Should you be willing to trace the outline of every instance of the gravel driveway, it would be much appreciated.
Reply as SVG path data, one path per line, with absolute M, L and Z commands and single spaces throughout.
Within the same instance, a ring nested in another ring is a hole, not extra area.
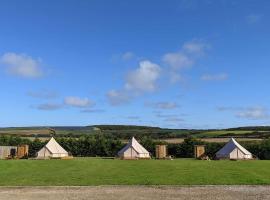
M 232 200 L 239 199 L 247 200 L 264 199 L 270 199 L 270 186 L 190 186 L 192 187 L 186 186 L 182 187 L 178 186 L 94 186 L 86 187 L 0 187 L 0 200 L 76 200 L 93 200 L 91 199 L 100 200 L 122 200 L 126 199 L 131 200 L 144 200 L 149 199 L 162 200 L 191 199 L 198 200 L 196 199 L 213 200 L 228 199 Z

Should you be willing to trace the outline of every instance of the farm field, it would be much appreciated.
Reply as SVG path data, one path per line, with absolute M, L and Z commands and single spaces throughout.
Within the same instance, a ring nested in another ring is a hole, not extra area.
M 0 160 L 0 186 L 85 186 L 108 185 L 261 185 L 270 184 L 270 161 L 204 161 L 189 159 L 163 160 L 140 160 L 134 161 L 130 160 L 126 160 L 91 158 L 76 158 L 72 160 Z
M 204 138 L 200 139 L 201 141 L 208 142 L 225 143 L 229 141 L 231 139 L 229 138 Z M 161 139 L 161 141 L 164 141 L 170 144 L 178 144 L 183 142 L 184 140 L 184 138 L 169 138 L 167 139 Z M 246 141 L 244 142 L 251 141 L 260 141 L 263 139 L 257 138 L 237 138 L 237 141 L 241 142 Z
M 270 127 L 246 127 L 231 129 L 209 130 L 199 130 L 177 129 L 165 129 L 157 127 L 131 126 L 115 125 L 99 125 L 95 126 L 84 126 L 74 127 L 70 126 L 62 127 L 22 127 L 0 128 L 0 136 L 3 135 L 17 136 L 28 139 L 33 140 L 37 138 L 44 141 L 50 138 L 52 133 L 53 133 L 59 137 L 64 136 L 73 137 L 77 137 L 102 133 L 111 136 L 115 137 L 119 139 L 125 143 L 133 136 L 140 138 L 146 136 L 151 138 L 157 140 L 165 141 L 169 143 L 179 143 L 183 142 L 184 138 L 191 136 L 202 140 L 208 142 L 227 142 L 230 137 L 236 137 L 240 141 L 249 141 L 265 139 L 270 137 Z

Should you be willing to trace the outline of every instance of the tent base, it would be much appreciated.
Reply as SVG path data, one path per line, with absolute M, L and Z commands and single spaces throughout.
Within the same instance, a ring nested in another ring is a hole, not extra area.
M 236 158 L 238 159 L 234 158 L 217 158 L 214 160 L 229 160 L 233 161 L 244 160 L 255 160 L 255 158 Z
M 131 157 L 119 157 L 119 159 L 124 160 L 148 160 L 152 158 L 145 158 Z
M 64 157 L 38 157 L 34 159 L 36 160 L 68 160 L 73 159 L 73 156 L 66 156 Z

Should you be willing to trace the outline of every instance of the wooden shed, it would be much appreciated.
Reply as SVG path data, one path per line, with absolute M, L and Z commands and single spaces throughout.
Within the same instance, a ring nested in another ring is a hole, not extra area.
M 6 159 L 8 158 L 15 157 L 17 152 L 17 146 L 0 146 L 0 159 Z
M 165 159 L 167 156 L 167 146 L 165 145 L 156 145 L 156 158 L 159 159 Z
M 197 158 L 202 158 L 200 157 L 204 156 L 205 152 L 205 145 L 195 145 L 194 148 L 194 157 Z
M 28 156 L 29 148 L 29 146 L 27 145 L 20 145 L 19 147 L 18 145 L 17 152 L 17 158 L 23 158 Z

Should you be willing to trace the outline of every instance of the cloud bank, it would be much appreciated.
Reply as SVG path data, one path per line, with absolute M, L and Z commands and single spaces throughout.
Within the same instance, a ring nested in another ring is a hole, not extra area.
M 25 54 L 7 53 L 6 53 L 0 57 L 0 62 L 6 69 L 9 74 L 25 78 L 38 78 L 43 76 L 45 74 L 44 73 L 41 66 L 41 61 L 34 59 L 31 57 Z

